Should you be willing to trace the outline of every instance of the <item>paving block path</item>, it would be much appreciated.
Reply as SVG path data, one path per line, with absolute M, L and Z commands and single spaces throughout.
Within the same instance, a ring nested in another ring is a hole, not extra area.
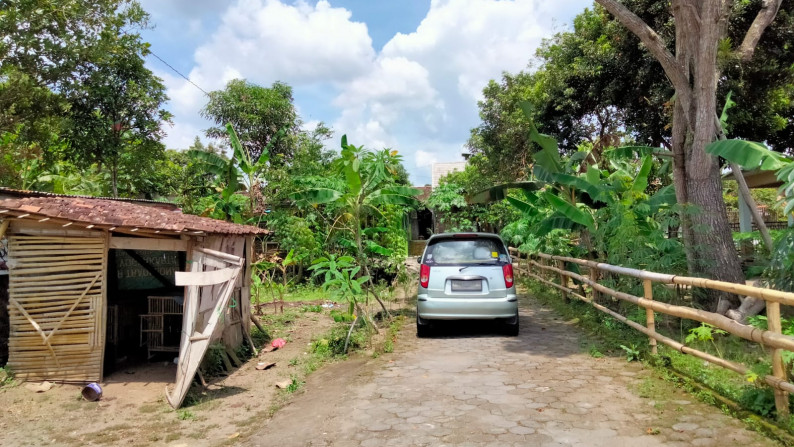
M 415 339 L 412 326 L 407 326 L 395 352 L 341 374 L 336 364 L 310 377 L 306 391 L 280 412 L 249 440 L 251 445 L 380 447 L 385 446 L 641 446 L 772 446 L 776 443 L 744 428 L 742 423 L 678 391 L 663 402 L 639 397 L 636 390 L 651 372 L 621 358 L 594 358 L 584 351 L 582 331 L 558 319 L 554 313 L 534 305 L 522 304 L 520 337 L 505 337 L 492 330 L 479 330 L 458 324 L 429 339 Z

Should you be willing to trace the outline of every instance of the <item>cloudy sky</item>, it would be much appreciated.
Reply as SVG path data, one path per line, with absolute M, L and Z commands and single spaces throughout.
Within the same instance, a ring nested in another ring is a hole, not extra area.
M 319 0 L 141 0 L 144 7 L 150 14 L 154 28 L 143 33 L 153 52 L 206 91 L 221 89 L 229 80 L 240 77 L 266 87 L 279 80 L 293 86 L 296 105 L 307 128 L 321 121 L 332 127 L 337 135 L 328 145 L 336 148 L 343 133 L 352 143 L 374 149 L 388 147 L 399 150 L 415 185 L 430 183 L 430 163 L 462 160 L 460 154 L 471 129 L 479 123 L 476 104 L 486 83 L 504 73 L 524 69 L 542 39 L 569 27 L 573 17 L 593 2 L 584 0 Z M 146 65 L 165 81 L 175 122 L 165 142 L 169 148 L 186 148 L 209 124 L 197 114 L 207 101 L 203 93 L 153 56 L 149 56 Z

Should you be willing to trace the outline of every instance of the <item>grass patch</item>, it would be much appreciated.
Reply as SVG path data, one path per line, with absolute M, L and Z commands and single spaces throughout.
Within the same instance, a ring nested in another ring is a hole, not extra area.
M 183 421 L 189 421 L 196 420 L 196 415 L 191 411 L 186 409 L 182 409 L 177 411 L 177 416 L 178 420 Z
M 10 368 L 4 367 L 0 367 L 0 388 L 7 387 L 12 387 L 17 385 L 18 383 L 16 382 L 14 372 Z

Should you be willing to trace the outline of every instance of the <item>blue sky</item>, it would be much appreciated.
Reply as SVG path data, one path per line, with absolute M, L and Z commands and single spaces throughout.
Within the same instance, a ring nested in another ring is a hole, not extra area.
M 278 80 L 293 86 L 296 105 L 307 129 L 322 121 L 333 128 L 337 136 L 327 144 L 335 148 L 342 133 L 355 145 L 363 144 L 372 149 L 390 147 L 401 152 L 413 182 L 418 185 L 430 182 L 430 165 L 434 162 L 458 161 L 471 128 L 478 125 L 477 102 L 486 83 L 504 73 L 525 69 L 541 40 L 569 27 L 574 16 L 593 3 L 585 0 L 499 0 L 331 0 L 309 1 L 267 0 L 141 0 L 143 6 L 151 15 L 152 28 L 143 33 L 153 52 L 207 91 L 221 89 L 230 79 L 243 78 L 266 87 Z M 165 81 L 170 99 L 167 107 L 174 115 L 174 126 L 167 129 L 166 145 L 170 148 L 186 148 L 209 124 L 197 114 L 206 102 L 204 94 L 151 55 L 146 64 Z

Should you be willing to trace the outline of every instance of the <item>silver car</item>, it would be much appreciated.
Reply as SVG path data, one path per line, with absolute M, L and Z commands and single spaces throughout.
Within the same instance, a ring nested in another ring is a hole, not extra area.
M 433 320 L 484 319 L 503 319 L 506 334 L 514 336 L 519 334 L 518 306 L 511 259 L 505 245 L 499 236 L 489 233 L 446 233 L 432 236 L 428 241 L 420 261 L 420 277 L 417 299 L 417 336 L 422 337 L 427 336 Z

